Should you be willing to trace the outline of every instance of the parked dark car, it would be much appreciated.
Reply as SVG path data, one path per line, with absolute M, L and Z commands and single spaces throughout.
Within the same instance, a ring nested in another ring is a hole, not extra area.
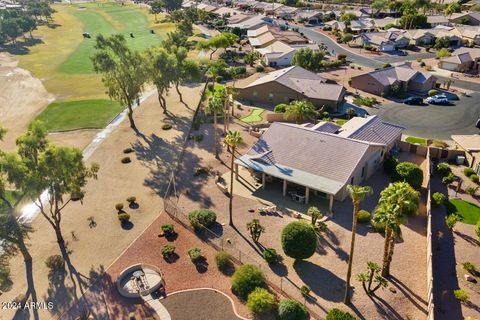
M 476 123 L 476 128 L 480 129 L 480 118 L 479 118 Z
M 423 105 L 423 99 L 420 97 L 411 96 L 411 97 L 406 98 L 403 102 L 404 104 L 411 105 Z

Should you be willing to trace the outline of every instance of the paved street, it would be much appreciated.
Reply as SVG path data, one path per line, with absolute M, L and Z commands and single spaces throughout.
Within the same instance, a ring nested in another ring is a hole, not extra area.
M 381 66 L 386 63 L 390 63 L 414 60 L 418 58 L 426 59 L 434 57 L 434 54 L 430 53 L 424 53 L 412 54 L 407 56 L 389 55 L 378 56 L 373 57 L 367 54 L 363 56 L 347 50 L 328 37 L 314 30 L 310 27 L 299 27 L 299 32 L 301 32 L 311 40 L 319 44 L 323 43 L 328 47 L 329 51 L 333 51 L 335 54 L 342 53 L 347 55 L 347 59 L 356 64 L 372 68 L 376 68 Z M 480 84 L 455 79 L 455 86 L 463 89 L 475 91 L 480 91 Z M 437 77 L 441 82 L 448 78 L 437 76 Z
M 478 134 L 479 130 L 475 126 L 477 120 L 480 115 L 480 103 L 478 103 L 480 97 L 480 93 L 475 93 L 470 97 L 463 97 L 457 101 L 452 102 L 456 105 L 446 106 L 437 105 L 415 106 L 411 106 L 399 103 L 394 103 L 381 105 L 378 109 L 369 108 L 369 113 L 378 115 L 386 121 L 405 126 L 407 129 L 404 134 L 428 138 L 434 138 L 447 140 L 451 140 L 450 136 L 453 134 Z

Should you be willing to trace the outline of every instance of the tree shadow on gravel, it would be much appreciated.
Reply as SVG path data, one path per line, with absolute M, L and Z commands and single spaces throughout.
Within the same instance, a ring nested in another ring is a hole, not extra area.
M 376 296 L 369 296 L 370 300 L 371 299 L 375 306 L 378 313 L 382 315 L 385 319 L 394 320 L 404 320 L 404 317 L 403 317 L 388 303 L 383 299 L 378 296 L 374 295 Z

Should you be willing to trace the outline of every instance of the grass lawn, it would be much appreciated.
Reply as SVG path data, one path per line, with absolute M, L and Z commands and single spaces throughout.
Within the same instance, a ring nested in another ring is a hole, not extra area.
M 259 122 L 263 120 L 263 117 L 261 116 L 264 111 L 263 109 L 252 109 L 249 114 L 245 117 L 241 118 L 241 121 L 246 123 L 250 123 Z
M 214 89 L 212 92 L 208 87 L 206 90 L 205 95 L 208 97 L 212 96 L 214 93 L 214 91 L 224 88 L 226 86 L 216 83 L 215 82 Z
M 462 222 L 468 224 L 476 224 L 480 219 L 480 207 L 472 203 L 462 200 L 456 199 L 452 199 L 445 202 L 446 207 L 448 215 L 455 213 L 459 215 L 463 218 Z
M 339 120 L 335 120 L 335 123 L 340 126 L 341 126 L 350 120 L 341 119 Z
M 103 128 L 119 113 L 123 110 L 123 107 L 115 101 L 99 99 L 100 100 L 89 100 L 62 102 L 55 102 L 49 105 L 37 118 L 45 123 L 49 131 L 56 131 L 69 130 L 81 128 L 93 128 L 98 129 Z
M 406 138 L 406 141 L 412 144 L 417 144 L 421 145 L 426 146 L 427 141 L 425 140 L 427 139 L 411 136 Z

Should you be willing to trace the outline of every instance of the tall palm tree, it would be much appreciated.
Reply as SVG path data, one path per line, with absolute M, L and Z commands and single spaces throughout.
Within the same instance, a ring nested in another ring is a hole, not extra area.
M 231 154 L 232 152 L 230 171 L 231 169 L 230 182 L 230 188 L 229 211 L 229 225 L 233 227 L 233 190 L 234 170 L 234 166 L 235 152 L 237 147 L 242 144 L 243 140 L 240 134 L 240 132 L 236 131 L 229 131 L 226 136 L 225 141 L 226 144 L 231 147 Z
M 352 234 L 351 239 L 349 259 L 348 264 L 348 268 L 346 280 L 346 285 L 344 299 L 344 303 L 349 303 L 350 301 L 349 288 L 350 290 L 350 282 L 352 270 L 353 259 L 355 240 L 357 225 L 357 220 L 360 202 L 373 192 L 372 188 L 369 186 L 364 186 L 348 185 L 347 188 L 348 191 L 353 204 Z
M 239 92 L 237 88 L 235 88 L 235 84 L 234 82 L 233 86 L 226 86 L 225 91 L 226 89 L 226 98 L 224 102 L 225 107 L 224 114 L 224 130 L 226 133 L 229 129 L 230 116 L 233 116 L 234 108 L 234 101 Z
M 390 184 L 386 189 L 381 192 L 379 202 L 379 206 L 376 210 L 374 220 L 385 223 L 385 236 L 384 257 L 382 271 L 382 276 L 387 277 L 390 273 L 390 265 L 393 258 L 394 250 L 396 239 L 401 237 L 400 225 L 404 223 L 408 215 L 417 214 L 419 205 L 419 192 L 415 190 L 406 182 L 396 182 Z
M 306 120 L 313 120 L 317 117 L 318 113 L 312 103 L 308 101 L 302 100 L 296 100 L 289 104 L 286 108 L 284 116 L 286 120 L 292 117 L 296 119 L 296 123 L 299 124 L 303 123 Z
M 216 159 L 219 159 L 219 145 L 217 129 L 218 121 L 218 114 L 224 112 L 224 108 L 223 104 L 225 99 L 225 92 L 223 89 L 215 92 L 213 97 L 211 97 L 206 107 L 206 113 L 210 114 L 213 113 L 214 117 L 214 141 L 215 155 Z

